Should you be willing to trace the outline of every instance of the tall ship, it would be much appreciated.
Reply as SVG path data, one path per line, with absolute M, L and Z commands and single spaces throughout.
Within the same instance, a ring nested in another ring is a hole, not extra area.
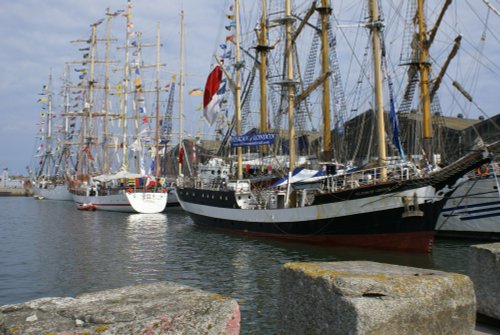
M 43 86 L 38 102 L 41 104 L 42 110 L 38 124 L 40 128 L 38 141 L 34 157 L 34 161 L 30 170 L 31 180 L 33 195 L 36 199 L 71 201 L 72 197 L 65 182 L 65 172 L 70 163 L 69 158 L 70 153 L 69 148 L 65 143 L 65 138 L 68 132 L 67 125 L 53 110 L 54 98 L 54 94 L 52 80 L 52 74 L 50 74 L 48 84 Z
M 227 85 L 234 94 L 234 115 L 226 139 L 233 157 L 227 161 L 232 165 L 229 174 L 206 182 L 198 178 L 178 178 L 177 193 L 182 208 L 190 214 L 196 225 L 242 235 L 300 241 L 331 246 L 344 245 L 422 252 L 431 251 L 438 216 L 452 193 L 464 180 L 463 175 L 491 161 L 490 153 L 500 146 L 498 142 L 483 145 L 448 164 L 440 164 L 436 158 L 432 131 L 431 98 L 438 86 L 429 84 L 430 72 L 429 48 L 435 36 L 428 32 L 424 15 L 424 0 L 411 1 L 413 32 L 408 43 L 414 46 L 410 67 L 412 90 L 418 85 L 420 93 L 418 112 L 422 125 L 420 154 L 417 161 L 406 156 L 399 132 L 398 123 L 384 37 L 385 22 L 380 4 L 375 0 L 368 1 L 359 26 L 367 29 L 370 46 L 366 46 L 364 56 L 371 59 L 372 68 L 361 71 L 361 79 L 370 78 L 370 98 L 359 95 L 355 100 L 371 101 L 374 128 L 365 127 L 365 132 L 374 129 L 374 139 L 369 144 L 374 154 L 363 165 L 346 159 L 343 122 L 341 113 L 345 98 L 338 90 L 331 96 L 332 86 L 338 89 L 341 85 L 336 52 L 336 38 L 332 31 L 332 8 L 329 0 L 308 3 L 297 1 L 293 11 L 291 0 L 286 0 L 281 8 L 263 3 L 253 51 L 254 68 L 241 59 L 241 55 L 250 53 L 240 43 L 240 1 L 235 1 L 228 16 L 235 19 L 228 26 L 234 32 L 226 40 L 225 51 L 231 46 L 234 58 L 230 73 L 228 62 L 224 57 L 216 57 L 216 63 L 207 80 L 204 99 L 205 117 L 214 124 L 224 103 L 222 93 Z M 301 137 L 297 133 L 314 105 L 321 105 L 321 134 L 318 160 L 323 168 L 313 167 L 311 158 L 300 164 Z M 256 109 L 246 105 L 252 84 L 249 75 L 243 85 L 240 74 L 249 67 L 259 74 L 259 93 L 260 123 L 253 133 L 243 133 L 242 128 L 246 121 L 245 110 Z M 307 64 L 302 74 L 298 54 L 306 48 L 300 37 L 308 28 L 312 28 L 312 45 L 319 54 L 309 58 L 311 65 L 319 61 L 321 70 L 317 77 Z M 242 163 L 251 149 L 275 163 L 255 168 Z M 268 111 L 276 108 L 275 117 L 287 125 L 284 129 L 270 129 Z M 286 162 L 271 159 L 280 152 L 286 154 Z M 390 113 L 384 112 L 384 99 L 388 97 Z M 272 91 L 266 90 L 271 80 Z M 332 124 L 331 108 L 335 117 Z M 274 55 L 281 50 L 280 58 Z M 279 64 L 271 63 L 278 58 Z
M 145 43 L 144 38 L 140 32 L 133 29 L 132 16 L 132 2 L 128 0 L 126 9 L 113 12 L 107 10 L 105 18 L 91 24 L 91 38 L 77 41 L 85 45 L 78 50 L 83 52 L 83 59 L 75 70 L 79 75 L 80 83 L 75 86 L 74 111 L 72 116 L 79 125 L 79 132 L 76 137 L 78 149 L 75 170 L 67 176 L 73 200 L 80 208 L 122 212 L 157 213 L 164 211 L 168 198 L 166 183 L 156 174 L 160 144 L 160 107 L 159 96 L 164 90 L 160 87 L 159 72 L 161 66 L 159 57 L 160 37 L 158 25 L 155 43 Z M 117 48 L 125 53 L 123 63 L 111 59 L 111 43 L 116 40 L 111 35 L 112 21 L 124 20 L 125 32 L 125 44 Z M 156 61 L 154 65 L 145 64 L 143 59 L 146 47 L 155 47 Z M 154 113 L 148 112 L 146 93 L 156 93 Z M 151 83 L 146 83 L 146 68 L 155 68 L 156 74 Z M 98 57 L 98 42 L 105 42 L 104 59 Z M 105 38 L 98 38 L 98 32 L 104 26 Z

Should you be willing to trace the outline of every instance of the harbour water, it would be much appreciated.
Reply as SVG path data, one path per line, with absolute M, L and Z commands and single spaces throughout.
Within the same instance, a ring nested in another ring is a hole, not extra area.
M 230 296 L 239 302 L 242 318 L 242 334 L 271 334 L 275 332 L 276 324 L 280 269 L 284 263 L 292 261 L 321 261 L 366 260 L 462 273 L 467 273 L 468 247 L 478 241 L 436 240 L 432 255 L 349 248 L 327 248 L 295 243 L 256 239 L 228 235 L 205 230 L 194 226 L 188 215 L 178 208 L 164 214 L 129 214 L 98 211 L 94 212 L 77 211 L 73 202 L 39 201 L 26 197 L 0 197 L 0 287 L 0 305 L 22 302 L 36 298 L 52 296 L 73 296 L 82 293 L 143 283 L 167 280 Z

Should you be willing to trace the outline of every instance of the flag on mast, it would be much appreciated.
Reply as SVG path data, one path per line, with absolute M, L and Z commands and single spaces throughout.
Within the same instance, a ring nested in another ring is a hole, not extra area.
M 220 105 L 224 92 L 219 92 L 220 87 L 222 79 L 222 72 L 220 66 L 216 66 L 209 75 L 205 86 L 203 104 L 204 112 L 204 116 L 207 121 L 211 125 L 213 125 L 220 110 Z

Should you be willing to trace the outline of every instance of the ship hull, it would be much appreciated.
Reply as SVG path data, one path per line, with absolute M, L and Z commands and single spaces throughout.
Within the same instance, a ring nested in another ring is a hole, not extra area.
M 385 187 L 366 189 L 356 194 L 351 194 L 351 200 L 343 200 L 337 197 L 318 197 L 314 204 L 305 207 L 273 209 L 240 209 L 233 191 L 210 191 L 193 188 L 178 188 L 178 195 L 181 205 L 191 216 L 197 225 L 252 236 L 293 240 L 323 245 L 343 245 L 423 252 L 429 252 L 432 248 L 436 220 L 445 201 L 444 197 L 438 201 L 427 201 L 436 197 L 434 187 L 429 186 L 383 194 Z M 410 210 L 403 203 L 402 198 L 418 198 L 418 208 Z
M 72 194 L 74 202 L 79 206 L 90 204 L 94 205 L 97 210 L 102 210 L 106 211 L 130 213 L 144 213 L 148 214 L 161 212 L 165 209 L 168 197 L 168 193 L 152 192 L 133 192 L 127 193 L 123 192 L 117 194 L 89 196 Z
M 437 228 L 439 236 L 457 237 L 478 238 L 483 239 L 500 240 L 500 195 L 497 188 L 497 183 L 495 178 L 492 174 L 485 177 L 477 177 L 469 180 L 460 186 L 450 197 L 443 209 L 437 224 Z
M 72 201 L 73 198 L 66 185 L 62 184 L 59 184 L 54 186 L 50 185 L 45 188 L 37 187 L 33 187 L 33 193 L 35 197 L 40 197 L 47 200 L 70 201 Z
M 91 196 L 72 194 L 74 202 L 79 206 L 86 204 L 91 204 L 95 205 L 96 209 L 100 210 L 116 212 L 136 213 L 129 202 L 125 193 L 119 193 L 121 194 L 103 195 Z

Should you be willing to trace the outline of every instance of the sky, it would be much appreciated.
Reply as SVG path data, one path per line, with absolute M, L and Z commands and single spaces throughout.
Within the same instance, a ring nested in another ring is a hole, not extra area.
M 69 42 L 78 39 L 87 39 L 90 35 L 90 24 L 105 17 L 106 7 L 113 11 L 126 8 L 126 0 L 88 0 L 84 1 L 68 0 L 30 0 L 14 1 L 0 0 L 0 35 L 2 39 L 2 50 L 0 54 L 0 151 L 0 169 L 8 168 L 11 175 L 25 174 L 35 150 L 35 138 L 40 111 L 39 95 L 51 72 L 56 87 L 60 84 L 65 62 L 81 59 L 81 53 L 77 52 L 78 46 Z M 227 33 L 224 29 L 230 0 L 133 0 L 133 27 L 153 42 L 157 23 L 160 23 L 162 48 L 161 57 L 166 66 L 162 71 L 162 76 L 168 78 L 179 70 L 180 48 L 180 10 L 185 12 L 185 93 L 191 89 L 203 87 L 219 44 L 223 41 Z M 489 37 L 484 50 L 492 54 L 484 61 L 480 74 L 489 73 L 484 86 L 474 88 L 478 102 L 482 109 L 491 115 L 498 114 L 498 94 L 500 90 L 500 68 L 496 63 L 500 58 L 500 18 L 492 13 L 489 18 L 493 30 L 488 30 Z M 471 24 L 460 27 L 467 43 L 475 43 L 480 37 L 482 26 L 473 26 L 484 17 L 487 7 L 481 0 L 461 0 L 457 6 L 452 8 L 451 19 L 459 16 Z M 188 137 L 197 131 L 198 115 L 195 111 L 202 97 L 191 97 L 185 94 L 184 114 L 187 118 L 185 132 Z M 339 8 L 336 18 L 352 9 L 351 1 L 333 1 Z M 339 53 L 340 65 L 347 65 L 352 56 L 347 49 Z M 399 1 L 389 0 L 387 15 L 401 9 Z M 248 5 L 242 5 L 243 10 L 254 10 L 256 0 L 244 1 Z M 113 36 L 122 39 L 125 31 L 117 31 Z M 469 117 L 476 117 L 481 114 L 476 108 Z M 492 0 L 491 4 L 500 9 L 500 1 Z M 445 37 L 440 34 L 439 44 Z M 457 79 L 463 75 L 455 72 Z M 344 80 L 354 80 L 345 75 Z M 348 21 L 336 21 L 337 25 Z M 445 57 L 443 52 L 439 59 Z
M 35 137 L 40 111 L 39 94 L 48 81 L 49 73 L 52 73 L 56 93 L 64 68 L 65 62 L 81 59 L 81 54 L 76 51 L 82 45 L 75 45 L 69 42 L 90 37 L 90 24 L 105 17 L 106 7 L 113 11 L 126 8 L 126 0 L 48 0 L 42 1 L 34 0 L 12 1 L 2 0 L 0 14 L 0 33 L 4 38 L 2 50 L 0 54 L 0 98 L 2 102 L 0 109 L 0 169 L 8 168 L 11 175 L 26 174 L 26 167 L 30 162 L 35 149 Z M 180 11 L 184 10 L 185 32 L 185 90 L 203 86 L 212 61 L 212 55 L 217 46 L 218 32 L 216 27 L 220 27 L 227 7 L 227 0 L 183 0 L 138 0 L 133 2 L 132 19 L 135 29 L 150 37 L 148 42 L 153 42 L 158 21 L 161 28 L 161 58 L 166 67 L 162 68 L 162 75 L 170 79 L 172 73 L 178 72 L 180 55 Z M 184 110 L 189 111 L 199 104 L 199 100 L 186 99 Z M 112 33 L 115 37 L 123 40 L 125 30 Z

